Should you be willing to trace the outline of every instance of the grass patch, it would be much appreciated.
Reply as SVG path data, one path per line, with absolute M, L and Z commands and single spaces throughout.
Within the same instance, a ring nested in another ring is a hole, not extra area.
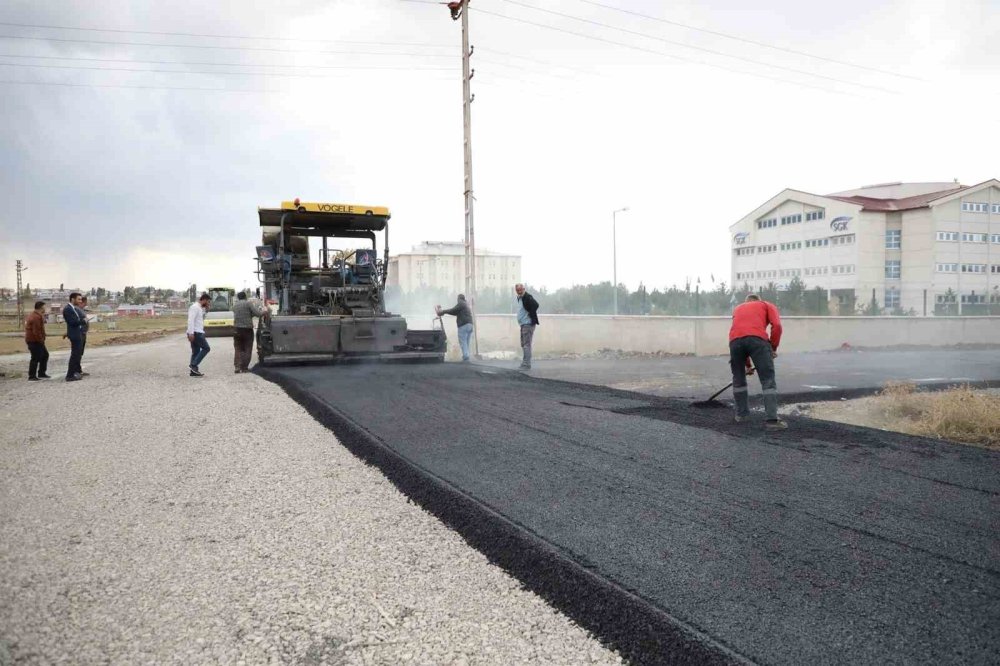
M 151 317 L 117 318 L 115 329 L 109 329 L 107 321 L 91 323 L 88 335 L 88 347 L 145 342 L 170 334 L 183 332 L 186 328 L 186 315 L 170 315 L 159 317 Z M 66 329 L 64 324 L 46 324 L 47 339 L 45 344 L 50 351 L 70 348 L 69 341 L 61 338 Z M 15 337 L 0 337 L 0 355 L 7 354 L 26 353 L 27 349 L 22 335 Z
M 898 429 L 902 432 L 981 445 L 991 448 L 1000 448 L 1000 395 L 974 390 L 967 386 L 961 386 L 938 392 L 919 392 L 913 384 L 899 383 L 890 383 L 876 396 L 875 405 L 882 410 L 887 419 L 898 424 Z

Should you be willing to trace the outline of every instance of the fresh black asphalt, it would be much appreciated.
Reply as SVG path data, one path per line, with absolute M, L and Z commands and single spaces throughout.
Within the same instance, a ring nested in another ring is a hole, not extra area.
M 692 410 L 684 402 L 590 386 L 537 379 L 488 367 L 447 364 L 268 368 L 262 371 L 329 426 L 346 446 L 379 468 L 412 498 L 457 530 L 474 546 L 635 663 L 1000 663 L 1000 454 L 980 449 L 794 417 L 788 432 L 768 435 L 759 421 L 735 425 L 727 409 Z

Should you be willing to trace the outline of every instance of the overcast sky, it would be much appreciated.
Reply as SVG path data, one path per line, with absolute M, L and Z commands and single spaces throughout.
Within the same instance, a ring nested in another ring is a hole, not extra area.
M 728 226 L 785 186 L 825 194 L 876 182 L 958 180 L 969 185 L 1000 175 L 997 131 L 1000 127 L 1000 2 L 991 0 L 806 3 L 790 0 L 596 1 L 604 4 L 741 38 L 733 39 L 602 8 L 584 0 L 474 0 L 470 14 L 475 55 L 473 136 L 478 247 L 522 254 L 524 279 L 550 288 L 611 279 L 611 210 L 630 206 L 618 219 L 619 281 L 656 287 L 729 276 Z M 0 5 L 0 60 L 0 286 L 14 286 L 14 259 L 24 259 L 32 286 L 120 287 L 144 284 L 181 288 L 192 282 L 256 286 L 251 258 L 259 237 L 255 209 L 292 198 L 385 205 L 392 209 L 390 249 L 404 252 L 419 241 L 463 239 L 460 29 L 443 6 L 398 0 L 259 0 L 255 2 L 8 0 Z M 235 37 L 151 34 L 172 32 Z

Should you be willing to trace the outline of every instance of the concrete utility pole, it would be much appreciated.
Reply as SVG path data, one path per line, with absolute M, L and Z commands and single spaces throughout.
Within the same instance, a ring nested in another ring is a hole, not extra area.
M 471 106 L 474 96 L 471 92 L 471 80 L 475 74 L 471 67 L 471 58 L 474 48 L 470 46 L 469 29 L 469 5 L 471 0 L 447 3 L 453 20 L 461 20 L 462 32 L 463 111 L 464 139 L 464 195 L 465 217 L 465 265 L 466 275 L 465 286 L 467 298 L 474 304 L 476 292 L 476 267 L 474 221 L 474 198 L 472 152 L 471 115 Z
M 616 317 L 618 315 L 617 266 L 616 237 L 616 215 L 620 212 L 625 212 L 629 210 L 628 206 L 613 211 L 613 297 L 613 312 Z
M 18 259 L 16 262 L 16 316 L 17 324 L 20 329 L 24 324 L 24 309 L 22 297 L 23 287 L 22 274 L 27 268 L 23 266 L 22 260 Z

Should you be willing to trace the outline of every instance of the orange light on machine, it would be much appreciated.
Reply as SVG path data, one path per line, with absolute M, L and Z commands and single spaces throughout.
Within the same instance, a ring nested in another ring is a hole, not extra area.
M 294 200 L 294 204 L 297 208 L 300 204 L 300 200 L 297 196 Z

